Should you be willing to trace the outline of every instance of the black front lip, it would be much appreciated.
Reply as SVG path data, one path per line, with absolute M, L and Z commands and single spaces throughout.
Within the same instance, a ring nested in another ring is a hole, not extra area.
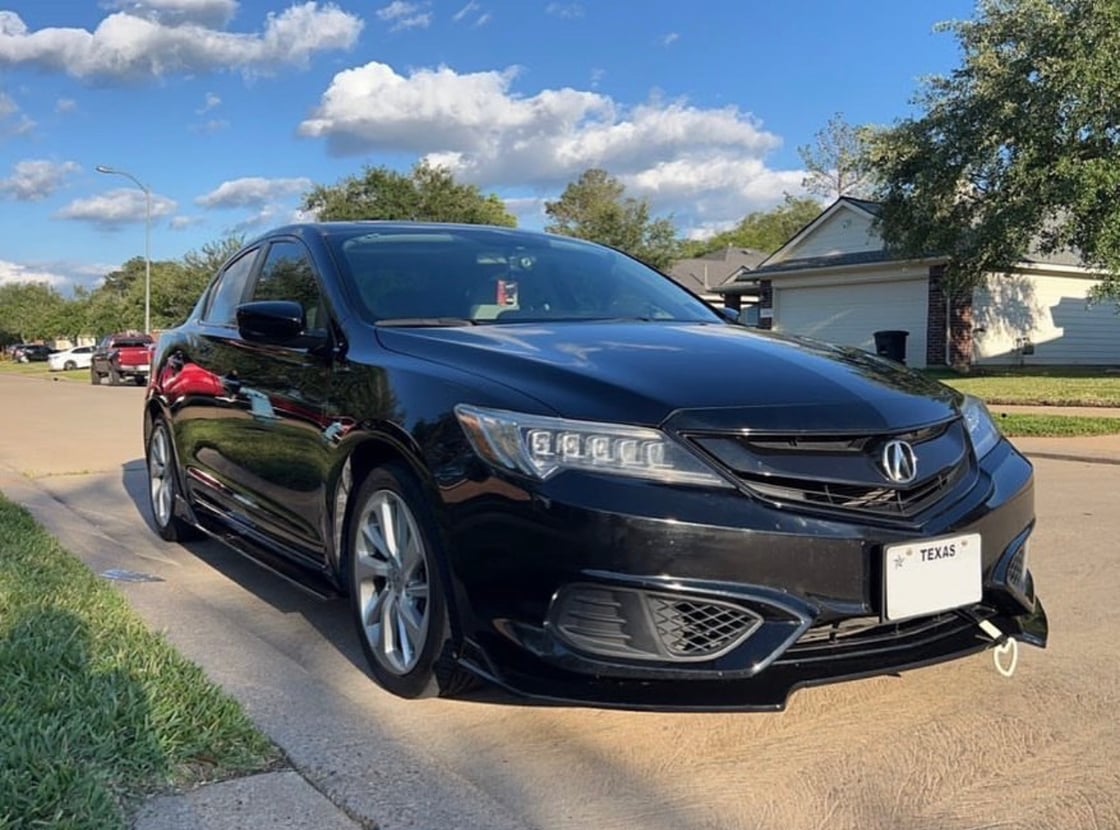
M 902 672 L 972 655 L 1004 642 L 991 639 L 978 628 L 980 618 L 994 624 L 1006 637 L 1044 648 L 1048 635 L 1048 621 L 1041 602 L 1036 600 L 1034 612 L 1017 616 L 999 613 L 983 605 L 953 613 L 954 621 L 944 624 L 941 631 L 923 643 L 891 652 L 878 649 L 813 661 L 798 661 L 794 656 L 777 660 L 757 677 L 645 680 L 577 674 L 555 669 L 543 673 L 539 667 L 523 668 L 515 663 L 497 666 L 476 649 L 468 649 L 461 660 L 462 666 L 518 696 L 559 705 L 592 705 L 597 707 L 644 710 L 727 711 L 781 711 L 792 694 L 800 688 Z

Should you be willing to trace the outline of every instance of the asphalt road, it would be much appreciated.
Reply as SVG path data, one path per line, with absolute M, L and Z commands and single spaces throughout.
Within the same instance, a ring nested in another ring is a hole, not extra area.
M 0 490 L 22 502 L 97 572 L 121 567 L 162 581 L 118 584 L 145 618 L 238 698 L 311 783 L 350 813 L 383 827 L 574 828 L 673 830 L 688 828 L 815 829 L 1120 828 L 1120 548 L 1120 465 L 1038 459 L 1038 522 L 1031 563 L 1052 623 L 1050 649 L 1022 649 L 1017 675 L 1001 679 L 987 654 L 905 674 L 800 691 L 782 714 L 660 714 L 448 700 L 400 701 L 382 692 L 365 677 L 360 651 L 341 602 L 320 602 L 211 542 L 182 547 L 161 543 L 148 528 L 139 420 L 142 391 L 0 376 Z

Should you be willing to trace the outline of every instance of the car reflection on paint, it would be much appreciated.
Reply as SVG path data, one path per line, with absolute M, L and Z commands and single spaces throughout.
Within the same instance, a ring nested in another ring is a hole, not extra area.
M 529 697 L 612 706 L 779 709 L 795 688 L 937 663 L 1015 640 L 1045 646 L 1048 625 L 1027 564 L 1034 519 L 1032 468 L 999 433 L 982 404 L 875 355 L 737 326 L 662 275 L 613 250 L 561 237 L 498 228 L 402 223 L 322 223 L 283 227 L 250 243 L 224 266 L 184 325 L 161 336 L 144 416 L 154 526 L 166 540 L 204 531 L 322 595 L 344 593 L 374 679 L 396 695 L 455 694 L 481 679 Z

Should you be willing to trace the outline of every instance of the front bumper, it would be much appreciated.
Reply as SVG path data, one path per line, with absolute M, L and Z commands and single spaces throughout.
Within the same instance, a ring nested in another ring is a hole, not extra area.
M 913 668 L 969 655 L 998 643 L 978 626 L 987 619 L 1006 636 L 1044 647 L 1048 625 L 1025 564 L 1026 542 L 1034 521 L 1032 472 L 1029 463 L 1006 442 L 984 459 L 976 485 L 930 510 L 910 526 L 781 510 L 734 493 L 674 489 L 603 478 L 561 475 L 536 492 L 516 491 L 507 483 L 451 505 L 452 579 L 461 665 L 512 691 L 539 699 L 639 708 L 780 709 L 796 688 Z M 902 541 L 976 532 L 983 538 L 983 597 L 976 605 L 900 622 L 883 621 L 882 548 Z

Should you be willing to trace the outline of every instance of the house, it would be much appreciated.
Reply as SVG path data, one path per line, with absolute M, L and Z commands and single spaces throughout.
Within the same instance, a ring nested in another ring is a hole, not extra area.
M 745 279 L 750 272 L 768 257 L 764 252 L 746 248 L 728 247 L 697 258 L 679 260 L 669 269 L 668 274 L 675 281 L 715 306 L 724 304 L 724 296 L 717 290 L 735 281 Z M 747 295 L 745 305 L 757 301 L 757 295 L 745 292 L 745 281 L 738 284 L 744 290 L 739 296 Z M 745 303 L 741 300 L 738 309 Z
M 740 295 L 759 297 L 760 326 L 874 351 L 874 332 L 899 329 L 908 332 L 905 354 L 908 365 L 918 367 L 948 365 L 1097 365 L 1120 364 L 1120 318 L 1113 303 L 1090 305 L 1086 299 L 1099 277 L 1070 254 L 1030 255 L 1005 274 L 992 274 L 969 296 L 949 298 L 942 285 L 945 257 L 902 259 L 888 253 L 876 228 L 878 203 L 842 196 L 751 272 L 717 289 L 729 307 L 738 307 Z

